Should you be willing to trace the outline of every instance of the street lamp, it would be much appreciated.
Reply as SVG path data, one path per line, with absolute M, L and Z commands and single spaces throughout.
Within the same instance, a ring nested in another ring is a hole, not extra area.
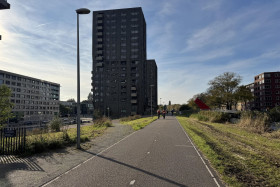
M 107 107 L 108 113 L 108 119 L 109 117 L 109 107 Z
M 155 85 L 150 85 L 151 89 L 151 117 L 153 117 L 152 112 L 152 87 Z
M 89 14 L 90 12 L 90 10 L 85 8 L 81 8 L 76 10 L 77 16 L 77 148 L 80 149 L 80 64 L 79 47 L 79 14 Z

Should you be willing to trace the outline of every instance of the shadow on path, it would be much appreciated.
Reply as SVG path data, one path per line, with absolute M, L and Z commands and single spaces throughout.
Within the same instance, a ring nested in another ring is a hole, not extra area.
M 118 161 L 111 158 L 110 158 L 100 155 L 90 152 L 86 150 L 81 150 L 83 151 L 93 155 L 100 158 L 116 163 L 127 167 L 141 172 L 154 177 L 167 182 L 171 184 L 183 187 L 187 187 L 188 186 L 178 183 L 177 182 L 161 176 L 155 174 L 150 172 L 136 167 L 125 163 L 123 162 Z

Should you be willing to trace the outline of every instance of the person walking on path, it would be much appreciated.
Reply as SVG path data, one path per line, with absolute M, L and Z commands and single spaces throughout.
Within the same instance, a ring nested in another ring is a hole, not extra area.
M 165 120 L 165 117 L 166 111 L 164 110 L 163 109 L 162 114 L 162 115 Z
M 157 111 L 158 119 L 160 119 L 160 113 L 161 113 L 159 109 Z

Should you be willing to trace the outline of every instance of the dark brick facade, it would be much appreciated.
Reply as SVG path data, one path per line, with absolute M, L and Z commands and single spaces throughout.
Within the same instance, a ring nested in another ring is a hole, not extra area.
M 115 117 L 120 117 L 138 114 L 142 115 L 147 107 L 146 90 L 146 70 L 147 66 L 146 57 L 146 22 L 141 8 L 129 8 L 127 9 L 122 9 L 98 11 L 93 11 L 93 42 L 92 55 L 93 59 L 92 74 L 92 86 L 94 106 L 94 110 L 98 111 L 102 114 L 107 114 L 109 109 L 110 116 Z
M 254 77 L 254 91 L 255 101 L 253 107 L 253 109 L 264 110 L 272 108 L 276 106 L 280 106 L 280 72 L 265 72 Z

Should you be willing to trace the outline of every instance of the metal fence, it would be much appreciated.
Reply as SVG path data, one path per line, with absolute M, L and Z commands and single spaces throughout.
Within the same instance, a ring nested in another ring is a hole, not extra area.
M 17 154 L 23 153 L 25 151 L 26 135 L 26 128 L 2 128 L 4 129 L 0 129 L 0 155 Z

